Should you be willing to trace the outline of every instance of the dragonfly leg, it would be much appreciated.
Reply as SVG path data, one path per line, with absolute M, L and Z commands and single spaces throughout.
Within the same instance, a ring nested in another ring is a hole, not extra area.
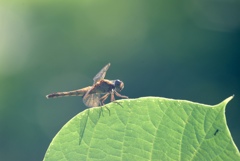
M 122 95 L 115 91 L 116 96 L 127 99 L 129 97 L 127 96 Z
M 100 101 L 103 106 L 104 104 L 104 102 L 108 97 L 110 93 L 108 93 L 106 94 L 100 98 Z
M 113 91 L 111 94 L 111 102 L 113 102 L 115 100 L 114 93 Z

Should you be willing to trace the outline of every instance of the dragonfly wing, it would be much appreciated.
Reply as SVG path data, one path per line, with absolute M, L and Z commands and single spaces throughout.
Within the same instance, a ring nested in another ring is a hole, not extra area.
M 98 94 L 94 93 L 96 94 L 87 94 L 83 97 L 83 101 L 86 106 L 91 107 L 95 107 L 99 106 L 100 102 L 100 96 L 102 95 Z
M 93 87 L 91 89 L 87 91 L 83 98 L 83 101 L 86 106 L 91 107 L 95 107 L 100 105 L 100 102 L 101 94 L 97 93 L 91 93 L 91 92 L 93 88 Z M 94 87 L 94 84 L 100 80 L 104 79 L 105 76 L 108 69 L 109 69 L 110 65 L 110 63 L 107 64 L 107 65 L 103 67 L 93 79 L 94 83 L 93 85 Z
M 91 93 L 90 95 L 91 90 L 92 92 L 93 87 L 87 91 L 83 98 L 83 102 L 86 106 L 91 107 L 95 107 L 99 106 L 100 102 L 100 96 L 102 96 L 98 93 Z
M 106 66 L 101 69 L 97 75 L 93 78 L 94 82 L 94 84 L 100 80 L 104 79 L 105 76 L 108 69 L 109 69 L 110 65 L 110 64 L 109 62 Z

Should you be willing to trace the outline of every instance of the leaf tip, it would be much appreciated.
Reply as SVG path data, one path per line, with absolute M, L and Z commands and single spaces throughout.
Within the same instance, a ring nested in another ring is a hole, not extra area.
M 233 95 L 229 97 L 224 100 L 223 102 L 225 105 L 229 102 L 234 98 L 234 95 Z

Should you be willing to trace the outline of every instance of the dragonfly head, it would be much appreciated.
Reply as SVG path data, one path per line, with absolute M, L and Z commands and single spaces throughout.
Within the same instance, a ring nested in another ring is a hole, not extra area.
M 115 88 L 117 92 L 120 92 L 124 87 L 124 83 L 123 82 L 119 80 L 115 80 L 115 84 L 114 82 L 115 86 Z

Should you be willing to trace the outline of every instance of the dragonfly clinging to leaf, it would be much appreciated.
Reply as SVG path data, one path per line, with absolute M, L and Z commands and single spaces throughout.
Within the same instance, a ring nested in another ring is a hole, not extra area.
M 110 80 L 104 79 L 106 73 L 110 66 L 110 63 L 109 63 L 99 71 L 99 72 L 93 79 L 94 82 L 92 86 L 89 86 L 81 89 L 65 92 L 58 92 L 50 94 L 45 97 L 49 98 L 53 98 L 65 96 L 82 96 L 84 104 L 89 107 L 94 107 L 102 105 L 104 105 L 104 101 L 108 98 L 109 95 L 111 95 L 110 100 L 113 101 L 115 100 L 114 94 L 115 95 L 121 98 L 129 98 L 126 96 L 122 95 L 117 92 L 120 92 L 124 87 L 124 83 L 121 81 L 117 79 L 118 80 Z

